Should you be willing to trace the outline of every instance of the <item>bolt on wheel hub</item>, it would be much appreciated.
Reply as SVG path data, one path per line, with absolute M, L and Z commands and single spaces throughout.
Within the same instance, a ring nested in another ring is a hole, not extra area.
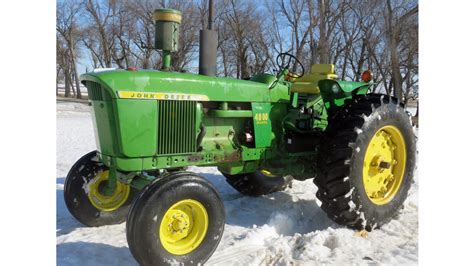
M 173 243 L 180 240 L 184 238 L 188 235 L 190 230 L 192 226 L 190 218 L 192 215 L 192 210 L 188 207 L 184 205 L 183 210 L 170 210 L 168 214 L 167 221 L 169 221 L 168 228 L 169 233 L 171 233 L 171 237 L 166 240 Z
M 406 145 L 402 134 L 396 126 L 387 125 L 378 130 L 369 142 L 364 159 L 363 168 L 363 182 L 366 193 L 369 199 L 374 203 L 378 205 L 388 204 L 397 193 L 403 180 L 405 170 L 406 158 Z
M 208 215 L 204 206 L 198 201 L 190 199 L 186 199 L 178 202 L 171 206 L 166 212 L 158 228 L 158 233 L 161 243 L 166 250 L 172 254 L 179 255 L 188 254 L 198 247 L 204 239 L 208 228 Z

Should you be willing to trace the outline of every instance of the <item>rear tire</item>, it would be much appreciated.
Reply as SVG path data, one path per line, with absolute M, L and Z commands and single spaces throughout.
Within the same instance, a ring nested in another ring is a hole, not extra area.
M 359 230 L 364 229 L 369 231 L 391 220 L 401 208 L 406 198 L 412 182 L 415 165 L 416 146 L 415 139 L 409 115 L 396 103 L 396 99 L 381 94 L 357 95 L 345 105 L 329 122 L 320 150 L 318 161 L 318 165 L 320 172 L 314 181 L 318 188 L 316 196 L 322 203 L 321 207 L 331 219 L 340 224 Z
M 223 204 L 215 188 L 205 179 L 197 175 L 187 172 L 177 172 L 164 175 L 143 189 L 130 210 L 127 220 L 126 230 L 128 244 L 131 252 L 140 265 L 166 265 L 176 263 L 186 265 L 193 265 L 204 264 L 217 248 L 223 233 L 225 222 L 225 213 Z
M 279 191 L 284 191 L 287 187 L 291 187 L 291 183 L 294 177 L 290 176 L 272 176 L 267 174 L 261 173 L 264 171 L 256 171 L 256 172 L 244 174 L 232 175 L 222 173 L 226 178 L 227 182 L 235 189 L 241 193 L 248 196 L 252 196 L 256 197 Z
M 66 178 L 64 186 L 64 200 L 69 211 L 78 221 L 87 226 L 94 227 L 121 223 L 125 221 L 131 203 L 136 194 L 136 190 L 123 184 L 119 184 L 123 188 L 129 189 L 128 193 L 124 193 L 122 198 L 118 200 L 116 206 L 113 206 L 114 202 L 111 202 L 106 210 L 101 210 L 96 207 L 98 204 L 93 205 L 90 199 L 91 181 L 108 171 L 107 167 L 97 160 L 97 151 L 92 151 L 79 159 L 71 168 Z

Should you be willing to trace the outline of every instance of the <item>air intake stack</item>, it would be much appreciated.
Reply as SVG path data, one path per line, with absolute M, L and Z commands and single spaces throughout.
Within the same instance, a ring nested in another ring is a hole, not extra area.
M 155 49 L 162 50 L 162 70 L 169 71 L 171 64 L 171 52 L 177 51 L 179 47 L 179 27 L 181 23 L 182 15 L 180 11 L 172 9 L 156 9 L 153 14 L 153 16 L 155 23 Z
M 203 75 L 212 76 L 216 76 L 217 49 L 218 39 L 217 32 L 213 28 L 212 22 L 213 18 L 213 0 L 209 0 L 209 5 L 208 28 L 206 29 L 200 30 L 200 40 L 199 63 L 199 74 Z

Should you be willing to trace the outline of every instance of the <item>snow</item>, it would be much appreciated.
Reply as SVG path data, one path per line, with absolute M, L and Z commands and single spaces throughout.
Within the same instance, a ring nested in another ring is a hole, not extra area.
M 215 253 L 206 264 L 211 265 L 260 265 L 265 264 L 287 265 L 291 264 L 308 265 L 320 264 L 327 265 L 372 265 L 376 264 L 393 265 L 412 265 L 418 263 L 418 180 L 417 176 L 401 213 L 389 223 L 369 233 L 367 238 L 356 235 L 355 231 L 340 226 L 332 222 L 318 205 L 315 195 L 317 189 L 311 180 L 293 182 L 292 188 L 262 197 L 256 198 L 242 196 L 228 185 L 220 173 L 213 167 L 200 168 L 192 166 L 189 170 L 198 172 L 212 182 L 221 195 L 226 211 L 226 225 L 222 239 Z M 128 248 L 125 231 L 125 224 L 88 228 L 79 223 L 69 213 L 63 200 L 63 187 L 65 176 L 76 160 L 86 153 L 95 149 L 95 141 L 89 106 L 79 103 L 57 103 L 57 265 L 137 265 Z

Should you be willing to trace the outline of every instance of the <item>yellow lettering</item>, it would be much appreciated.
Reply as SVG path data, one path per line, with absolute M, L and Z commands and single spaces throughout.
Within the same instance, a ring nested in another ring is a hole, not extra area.
M 268 113 L 256 113 L 255 118 L 255 119 L 259 125 L 261 121 L 264 124 L 266 124 L 266 121 L 268 121 Z

